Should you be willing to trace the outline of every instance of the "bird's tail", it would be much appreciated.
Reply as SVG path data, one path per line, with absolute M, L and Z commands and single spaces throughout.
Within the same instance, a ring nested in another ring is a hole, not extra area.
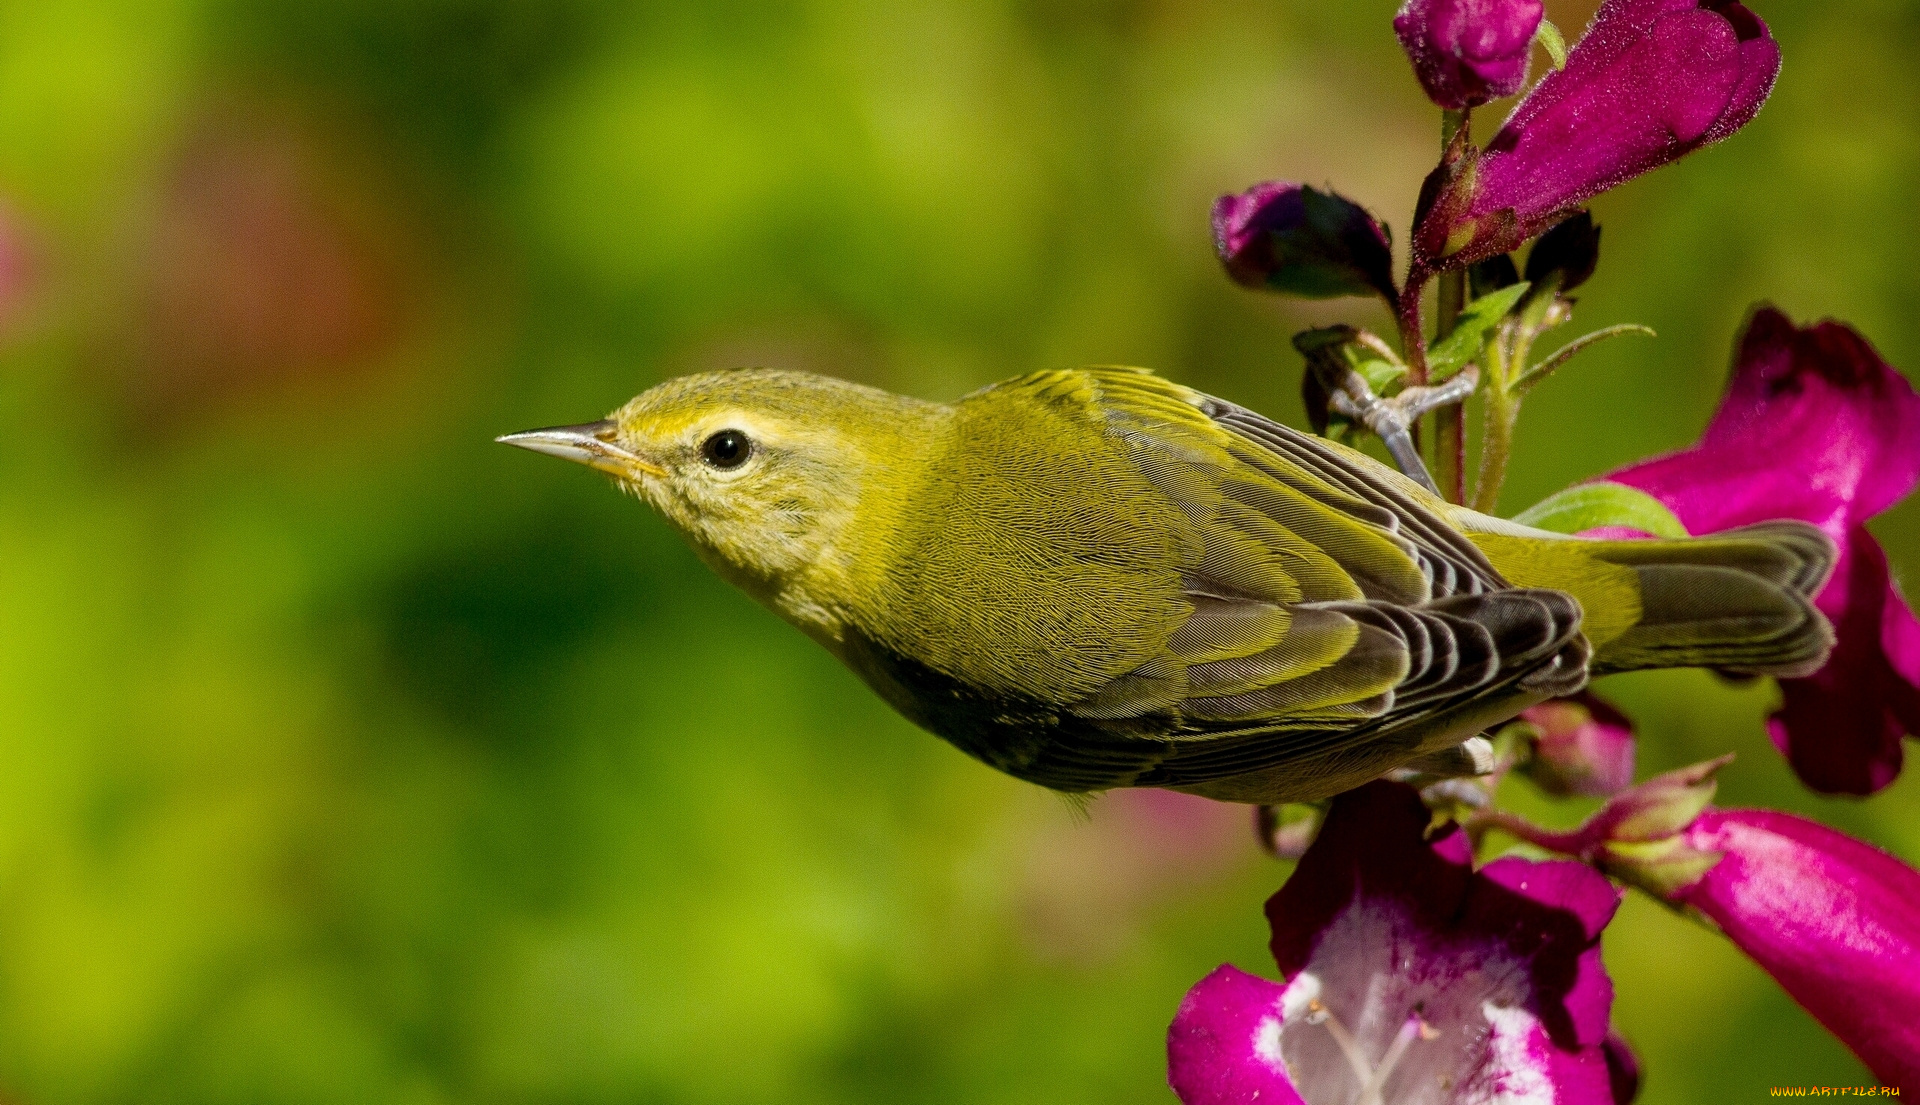
M 1580 556 L 1568 556 L 1567 538 L 1524 538 L 1511 526 L 1503 533 L 1476 532 L 1470 536 L 1516 585 L 1553 587 L 1570 592 L 1583 603 L 1584 629 L 1596 649 L 1589 668 L 1594 675 L 1650 668 L 1703 667 L 1741 673 L 1791 677 L 1809 675 L 1824 664 L 1834 642 L 1831 626 L 1810 601 L 1830 576 L 1837 554 L 1834 543 L 1817 527 L 1798 521 L 1772 521 L 1696 538 L 1578 542 Z
M 1810 601 L 1831 575 L 1837 554 L 1834 543 L 1817 527 L 1798 521 L 1774 521 L 1689 539 L 1597 542 L 1589 548 L 1595 560 L 1632 569 L 1638 578 L 1641 611 L 1631 628 L 1599 648 L 1592 664 L 1594 674 L 1649 668 L 1698 666 L 1743 673 L 1789 677 L 1809 675 L 1825 663 L 1834 641 L 1831 625 Z

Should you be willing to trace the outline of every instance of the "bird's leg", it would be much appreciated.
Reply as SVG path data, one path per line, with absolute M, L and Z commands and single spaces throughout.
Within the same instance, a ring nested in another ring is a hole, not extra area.
M 1439 491 L 1413 443 L 1410 430 L 1420 417 L 1436 408 L 1463 402 L 1472 395 L 1480 380 L 1477 366 L 1470 364 L 1440 385 L 1407 387 L 1389 400 L 1377 396 L 1360 373 L 1348 367 L 1322 365 L 1318 368 L 1329 394 L 1328 410 L 1364 425 L 1379 437 L 1402 472 L 1438 496 Z

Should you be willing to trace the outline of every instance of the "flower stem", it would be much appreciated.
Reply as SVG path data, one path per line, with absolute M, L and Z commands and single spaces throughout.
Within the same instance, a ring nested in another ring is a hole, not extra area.
M 1510 811 L 1494 808 L 1479 811 L 1470 816 L 1463 826 L 1469 833 L 1476 836 L 1490 829 L 1498 829 L 1519 840 L 1551 852 L 1582 858 L 1592 849 L 1593 841 L 1585 834 L 1578 831 L 1560 832 L 1546 829 Z
M 1406 385 L 1410 387 L 1425 386 L 1429 374 L 1426 356 L 1426 340 L 1422 329 L 1420 304 L 1425 285 L 1431 274 L 1422 268 L 1417 261 L 1412 264 L 1400 297 L 1396 320 L 1400 335 L 1403 356 L 1408 369 Z M 1412 444 L 1417 453 L 1421 443 L 1421 419 L 1416 419 L 1409 429 Z
M 1536 332 L 1524 325 L 1516 325 L 1512 331 L 1504 329 L 1488 346 L 1490 362 L 1486 394 L 1486 424 L 1480 464 L 1472 506 L 1485 514 L 1496 510 L 1510 459 L 1515 430 L 1525 389 L 1517 386 L 1517 377 L 1524 372 Z
M 1447 499 L 1455 503 L 1465 503 L 1465 475 L 1466 459 L 1463 403 L 1445 407 L 1436 412 L 1436 467 L 1439 486 Z M 1437 291 L 1435 342 L 1443 339 L 1451 332 L 1465 303 L 1467 274 L 1464 269 L 1457 268 L 1441 274 Z
M 1478 512 L 1491 514 L 1496 511 L 1511 448 L 1520 405 L 1519 400 L 1504 388 L 1490 387 L 1487 393 L 1484 432 L 1479 473 L 1471 507 Z
M 1435 442 L 1437 482 L 1444 496 L 1452 503 L 1465 503 L 1465 485 L 1466 450 L 1465 446 L 1464 403 L 1441 408 L 1435 415 Z M 1439 342 L 1451 332 L 1466 302 L 1467 274 L 1464 268 L 1456 267 L 1440 274 L 1437 292 L 1434 341 Z M 1470 126 L 1471 108 L 1443 111 L 1441 141 L 1443 151 L 1448 148 L 1459 131 Z
M 1504 333 L 1488 344 L 1484 427 L 1479 468 L 1471 507 L 1483 513 L 1493 513 L 1496 509 L 1510 455 L 1521 399 L 1509 387 L 1511 371 Z
M 1425 285 L 1432 274 L 1416 266 L 1410 271 L 1401 296 L 1396 320 L 1402 342 L 1403 357 L 1408 368 L 1407 386 L 1424 386 L 1428 380 L 1428 368 L 1426 358 L 1427 345 L 1421 322 L 1420 302 Z

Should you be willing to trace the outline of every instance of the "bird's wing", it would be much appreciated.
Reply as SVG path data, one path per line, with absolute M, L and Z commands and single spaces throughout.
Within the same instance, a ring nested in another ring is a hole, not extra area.
M 1477 548 L 1442 517 L 1440 502 L 1406 478 L 1357 452 L 1283 426 L 1240 407 L 1133 370 L 1094 369 L 1029 376 L 1023 385 L 1091 401 L 1142 472 L 1175 503 L 1198 532 L 1198 555 L 1183 569 L 1183 592 L 1193 610 L 1155 658 L 1069 708 L 1086 738 L 1048 749 L 1064 789 L 1133 784 L 1188 785 L 1335 754 L 1388 730 L 1404 731 L 1536 673 L 1579 637 L 1580 607 L 1561 592 L 1512 589 Z

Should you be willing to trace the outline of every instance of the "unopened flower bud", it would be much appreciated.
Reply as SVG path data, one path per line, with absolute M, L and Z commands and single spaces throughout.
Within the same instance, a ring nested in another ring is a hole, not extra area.
M 1394 29 L 1428 98 L 1444 109 L 1462 109 L 1514 94 L 1526 81 L 1531 45 L 1543 13 L 1541 0 L 1407 0 L 1394 19 Z
M 1557 224 L 1542 236 L 1529 252 L 1524 278 L 1538 288 L 1548 279 L 1558 277 L 1558 292 L 1569 291 L 1583 283 L 1592 275 L 1599 257 L 1600 231 L 1588 212 L 1583 211 Z
M 1398 298 L 1393 280 L 1391 248 L 1386 228 L 1361 206 L 1335 194 L 1288 182 L 1267 182 L 1238 195 L 1223 196 L 1213 205 L 1212 224 L 1216 248 L 1231 277 L 1242 285 L 1310 298 L 1378 294 L 1394 305 Z
M 1550 700 L 1525 710 L 1520 717 L 1535 733 L 1532 758 L 1520 769 L 1547 793 L 1559 797 L 1574 795 L 1607 796 L 1618 793 L 1632 784 L 1635 754 L 1635 742 L 1630 719 L 1612 706 L 1587 691 L 1573 697 Z
M 1473 264 L 1469 269 L 1469 284 L 1472 298 L 1478 299 L 1490 293 L 1519 283 L 1520 275 L 1511 255 L 1500 253 Z

